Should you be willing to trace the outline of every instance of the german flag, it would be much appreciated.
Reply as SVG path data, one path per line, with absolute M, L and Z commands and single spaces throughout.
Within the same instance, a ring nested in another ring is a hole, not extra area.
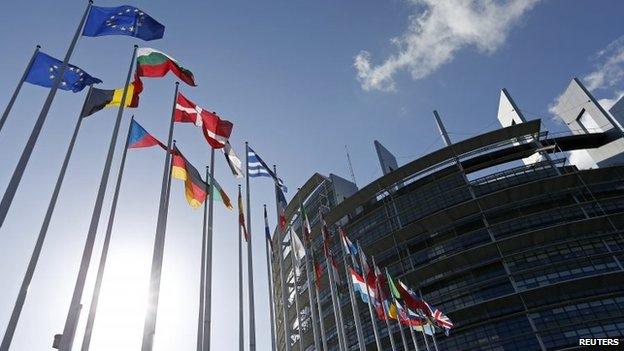
M 172 162 L 172 177 L 178 179 L 185 181 L 185 196 L 190 206 L 194 208 L 200 207 L 206 199 L 208 186 L 202 179 L 199 172 L 186 160 L 177 147 L 174 146 Z
M 116 107 L 120 106 L 124 88 L 120 88 L 112 90 L 108 90 L 95 88 L 92 88 L 81 115 L 83 117 L 89 116 L 107 107 Z M 138 102 L 139 94 L 142 90 L 142 83 L 135 81 L 129 85 L 126 97 L 125 107 L 132 107 L 130 108 L 138 107 Z

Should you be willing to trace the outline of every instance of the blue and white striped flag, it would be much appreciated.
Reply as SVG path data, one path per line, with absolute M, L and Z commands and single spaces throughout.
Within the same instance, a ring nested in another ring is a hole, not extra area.
M 252 148 L 248 146 L 247 161 L 247 170 L 249 177 L 271 177 L 280 187 L 285 192 L 287 192 L 287 189 L 284 185 L 283 181 L 279 178 L 276 175 L 267 165 L 261 158 Z

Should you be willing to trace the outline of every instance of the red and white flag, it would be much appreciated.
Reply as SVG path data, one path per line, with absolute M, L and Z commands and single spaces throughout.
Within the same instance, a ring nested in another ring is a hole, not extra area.
M 216 113 L 205 110 L 195 104 L 180 93 L 177 96 L 175 113 L 174 118 L 175 122 L 192 123 L 201 128 L 208 143 L 214 148 L 223 148 L 228 140 L 234 124 L 226 120 L 222 120 Z

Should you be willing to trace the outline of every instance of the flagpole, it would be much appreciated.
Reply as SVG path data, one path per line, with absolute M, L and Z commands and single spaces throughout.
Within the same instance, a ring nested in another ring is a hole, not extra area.
M 406 336 L 404 332 L 404 329 L 400 321 L 400 317 L 398 315 L 398 306 L 397 309 L 397 323 L 399 327 L 400 334 L 405 351 L 406 350 L 408 350 L 408 346 Z
M 397 318 L 396 320 L 399 327 L 400 334 L 402 341 L 404 349 L 404 350 L 408 350 L 408 346 L 406 338 L 403 327 L 401 323 L 401 319 L 399 311 L 399 309 L 396 297 L 391 293 L 391 294 L 395 307 L 397 310 Z M 387 267 L 385 269 L 386 277 L 390 277 Z
M 52 103 L 67 67 L 69 61 L 74 50 L 81 33 L 82 28 L 85 22 L 93 1 L 89 0 L 87 7 L 81 19 L 67 51 L 65 57 L 48 95 L 46 99 L 25 146 L 0 203 L 0 229 L 5 220 L 13 199 L 16 193 L 24 172 L 39 136 L 47 116 Z
M 415 333 L 414 334 L 414 330 L 412 326 L 409 327 L 411 337 L 415 348 L 415 351 L 419 351 L 419 349 Z
M 286 350 L 289 351 L 292 349 L 290 343 L 291 337 L 290 326 L 287 309 L 288 309 L 288 304 L 286 296 L 286 291 L 283 262 L 283 252 L 282 250 L 283 240 L 280 235 L 280 231 L 279 228 L 277 232 L 278 238 L 278 255 L 280 274 L 281 295 L 282 299 L 283 324 L 285 344 Z
M 175 82 L 174 96 L 171 117 L 169 128 L 167 146 L 162 181 L 158 215 L 152 261 L 150 276 L 150 284 L 148 294 L 148 301 L 143 333 L 142 344 L 142 351 L 151 351 L 153 347 L 153 338 L 155 333 L 159 294 L 162 267 L 164 251 L 164 244 L 166 233 L 166 225 L 169 200 L 169 190 L 171 182 L 171 171 L 172 143 L 174 127 L 176 104 L 179 86 L 179 82 Z
M 239 267 L 238 275 L 239 297 L 239 337 L 239 351 L 244 351 L 244 308 L 243 279 L 243 263 L 242 234 L 243 236 L 241 224 L 239 222 L 238 227 L 238 259 Z M 240 197 L 241 191 L 241 186 L 242 185 L 238 184 L 238 193 Z
M 342 338 L 342 342 L 345 351 L 349 350 L 350 346 L 347 341 L 343 315 L 342 310 L 340 298 L 340 292 L 337 285 L 335 285 L 336 297 L 338 313 L 338 318 L 340 323 L 339 325 L 340 337 Z M 331 273 L 334 278 L 333 283 L 340 279 L 339 276 L 338 267 L 334 270 L 333 262 L 335 262 L 335 258 L 332 254 L 332 263 L 331 261 L 332 266 Z
M 382 306 L 383 311 L 389 338 L 391 343 L 391 347 L 393 351 L 397 351 L 396 346 L 391 326 L 389 319 L 388 312 L 385 305 L 384 301 L 381 300 L 382 298 L 380 289 L 378 289 L 379 294 L 378 298 Z M 375 273 L 375 278 L 377 282 L 377 273 L 376 275 L 377 268 L 374 257 L 372 257 L 373 265 Z M 376 282 L 377 286 L 379 286 L 378 282 L 377 284 Z
M 320 292 L 318 287 L 320 283 L 317 279 L 315 274 L 314 282 L 315 288 L 315 294 L 317 306 L 319 317 L 319 322 L 321 337 L 322 342 L 324 351 L 329 351 L 327 343 L 327 340 L 324 325 L 324 320 L 322 310 L 322 306 L 320 298 Z M 312 263 L 313 267 L 312 268 L 316 270 L 316 264 L 313 256 Z M 313 251 L 311 251 L 312 255 L 313 255 Z
M 41 252 L 54 209 L 59 195 L 64 178 L 75 144 L 82 122 L 84 109 L 92 91 L 92 86 L 90 86 L 88 91 L 80 113 L 75 125 L 71 140 L 67 149 L 64 160 L 57 179 L 40 231 L 23 280 L 9 321 L 0 347 L 0 351 L 8 351 L 10 347 L 12 340 L 21 312 L 23 308 L 30 284 L 32 280 Z
M 301 192 L 300 194 L 301 189 L 299 187 L 298 191 L 299 195 L 300 215 L 299 214 L 300 219 L 302 232 L 303 236 L 304 248 L 306 252 L 305 259 L 306 280 L 307 280 L 309 303 L 312 325 L 314 340 L 315 350 L 320 351 L 320 344 L 319 335 L 316 324 L 317 326 L 316 314 L 313 307 L 314 303 L 313 294 L 313 290 L 310 277 L 310 273 L 309 254 L 314 254 L 309 248 L 309 237 L 310 233 L 308 233 L 307 224 L 303 221 L 305 220 L 303 210 L 303 202 Z
M 336 297 L 336 304 L 338 312 L 338 319 L 339 323 L 338 327 L 339 333 L 339 337 L 342 338 L 342 344 L 345 351 L 350 350 L 350 345 L 347 344 L 346 336 L 345 332 L 344 323 L 344 319 L 342 311 L 340 296 L 340 292 L 338 290 L 337 285 L 335 285 L 335 281 L 339 279 L 339 278 L 335 276 L 339 273 L 334 271 L 333 261 L 331 262 L 332 268 L 330 273 L 334 279 L 333 283 L 335 287 Z
M 90 262 L 97 233 L 97 231 L 109 177 L 119 130 L 123 114 L 126 99 L 138 46 L 134 45 L 132 57 L 128 72 L 120 105 L 118 111 L 111 137 L 105 165 L 103 170 L 87 236 L 77 279 L 60 343 L 60 351 L 71 351 L 81 308 L 81 301 Z
M 108 251 L 112 234 L 112 230 L 114 222 L 119 195 L 126 159 L 132 126 L 132 121 L 134 120 L 134 116 L 132 116 L 120 163 L 116 185 L 113 197 L 105 236 L 103 245 L 93 293 L 81 350 L 84 351 L 88 351 L 90 346 L 90 342 L 97 310 L 99 298 Z
M 335 325 L 339 347 L 339 350 L 346 351 L 345 345 L 343 343 L 342 335 L 340 325 L 341 321 L 338 312 L 337 306 L 339 303 L 336 296 L 336 289 L 334 285 L 333 266 L 330 261 L 329 254 L 327 251 L 329 243 L 324 242 L 324 250 L 326 263 L 326 267 L 328 274 L 328 281 L 330 286 L 330 290 L 334 315 Z M 323 239 L 324 241 L 329 238 L 324 237 L 329 235 L 329 233 L 325 233 Z M 321 217 L 321 221 L 325 221 L 322 217 L 322 213 L 319 212 L 319 216 Z M 320 230 L 328 230 L 327 228 L 323 229 Z
M 40 45 L 36 45 L 35 50 L 23 74 L 14 91 L 12 96 L 9 101 L 0 119 L 0 133 L 2 129 L 15 102 L 18 95 L 20 91 L 22 86 L 26 79 L 34 61 L 41 47 Z
M 251 211 L 250 198 L 249 175 L 249 151 L 248 142 L 245 142 L 246 152 L 246 197 L 247 219 L 247 234 L 249 239 L 247 245 L 248 282 L 249 308 L 249 351 L 255 351 L 256 347 L 255 336 L 255 318 L 254 295 L 253 272 L 252 243 L 253 239 L 251 227 Z
M 267 278 L 269 303 L 269 307 L 271 323 L 271 350 L 274 351 L 276 350 L 276 342 L 275 337 L 276 333 L 275 312 L 275 304 L 273 290 L 273 271 L 271 259 L 271 255 L 272 251 L 269 247 L 270 236 L 265 239 L 266 262 L 267 268 Z M 266 204 L 264 204 L 264 212 L 266 215 Z M 239 259 L 242 263 L 242 257 L 240 257 L 240 251 L 239 253 Z M 242 274 L 240 277 L 242 283 Z M 243 242 L 240 239 L 239 242 Z M 241 291 L 241 297 L 242 295 L 242 289 Z M 241 351 L 243 350 L 241 347 Z M 242 316 L 241 319 L 242 322 Z M 242 347 L 242 341 L 241 344 Z
M 204 317 L 203 342 L 204 350 L 209 351 L 211 348 L 211 306 L 212 284 L 212 266 L 213 238 L 214 188 L 214 167 L 215 149 L 211 147 L 209 174 L 208 192 L 207 193 L 209 197 L 208 214 L 207 243 L 205 281 L 205 294 Z
M 435 327 L 432 323 L 432 338 L 434 345 L 434 347 L 435 351 L 439 351 L 438 349 L 437 342 L 435 336 Z
M 307 253 L 306 256 L 305 266 L 306 272 L 306 277 L 308 288 L 308 293 L 310 312 L 312 323 L 314 340 L 315 346 L 315 350 L 321 350 L 321 346 L 319 334 L 317 327 L 318 320 L 317 319 L 317 314 L 314 308 L 314 293 L 310 276 L 311 272 L 310 273 L 309 259 Z M 307 249 L 307 247 L 305 252 L 309 252 Z
M 290 344 L 291 338 L 291 330 L 288 315 L 288 303 L 286 295 L 286 281 L 284 273 L 283 256 L 283 238 L 281 235 L 282 232 L 279 228 L 279 217 L 278 194 L 278 184 L 275 182 L 275 191 L 276 209 L 278 220 L 277 232 L 278 254 L 278 258 L 280 273 L 280 282 L 282 302 L 283 323 L 285 346 L 287 351 L 293 350 Z M 275 165 L 273 169 L 275 175 L 277 176 Z M 248 168 L 248 148 L 247 150 L 247 166 Z M 248 178 L 249 172 L 247 167 L 247 176 Z M 248 145 L 246 142 L 246 149 Z
M 161 261 L 160 268 L 153 266 L 158 264 L 154 262 L 155 257 L 153 257 L 152 266 L 152 270 L 150 276 L 150 289 L 149 291 L 147 308 L 142 347 L 142 351 L 147 350 L 151 350 L 153 346 L 153 338 L 155 334 L 155 326 L 158 302 L 159 289 L 160 273 L 162 266 L 162 256 L 160 259 Z M 165 197 L 159 206 L 159 213 L 161 209 L 165 212 L 158 214 L 157 230 L 160 221 L 164 222 L 165 230 L 168 213 L 170 194 L 172 165 L 172 162 L 168 162 L 167 167 L 165 172 L 169 175 L 166 179 L 166 183 L 164 189 L 161 189 L 161 196 L 163 193 Z M 152 281 L 156 279 L 154 270 L 158 268 L 158 284 L 155 289 L 155 293 L 152 293 Z M 148 317 L 150 322 L 150 328 L 154 328 L 152 332 L 146 336 L 146 330 L 148 321 Z M 177 141 L 173 140 L 172 144 L 172 148 L 168 148 L 168 153 L 172 153 Z M 162 244 L 164 251 L 164 240 Z M 155 242 L 155 250 L 157 245 Z
M 206 198 L 204 202 L 204 206 L 202 228 L 202 237 L 200 275 L 199 309 L 198 314 L 198 323 L 197 332 L 196 351 L 203 351 L 203 343 L 204 337 L 203 332 L 204 320 L 205 286 L 206 253 L 207 239 L 207 233 L 206 229 L 207 225 L 207 206 L 208 192 L 206 192 Z M 209 166 L 206 166 L 206 180 L 208 180 L 209 174 Z
M 297 317 L 300 351 L 304 351 L 303 342 L 303 336 L 301 318 L 301 313 L 299 303 L 299 296 L 298 279 L 294 247 L 294 244 L 292 231 L 292 227 L 290 228 L 291 260 L 291 264 L 293 272 L 293 279 L 295 294 L 295 306 L 297 313 Z
M 349 295 L 352 309 L 353 316 L 355 323 L 356 328 L 356 332 L 358 340 L 359 350 L 364 351 L 366 350 L 366 346 L 363 335 L 361 322 L 360 317 L 359 310 L 353 289 L 351 275 L 348 269 L 347 261 L 346 256 L 347 254 L 344 246 L 342 242 L 340 246 L 342 249 L 343 259 L 343 263 L 347 279 L 347 283 L 349 291 Z M 341 237 L 341 242 L 343 239 Z
M 423 337 L 425 345 L 426 350 L 429 351 L 430 351 L 430 349 L 425 331 L 426 323 L 423 323 L 421 326 L 421 330 Z M 427 322 L 429 320 L 426 314 L 420 309 L 416 312 L 418 312 L 419 317 L 422 317 L 422 320 L 426 320 Z M 422 293 L 420 297 L 422 300 Z
M 427 325 L 423 323 L 421 327 L 421 331 L 423 335 L 425 346 L 427 351 L 430 351 L 429 345 L 427 339 L 425 331 L 425 326 Z
M 239 221 L 238 228 L 238 276 L 239 298 L 239 324 L 238 328 L 239 330 L 238 334 L 239 338 L 239 351 L 244 351 L 244 321 L 243 290 L 243 263 L 242 240 L 242 227 Z M 240 198 L 241 190 L 241 186 L 242 185 L 238 184 L 238 188 L 239 200 Z
M 364 267 L 369 265 L 366 261 L 366 264 L 363 259 L 363 252 L 358 240 L 357 244 L 360 254 L 359 261 L 360 259 L 360 264 L 362 268 L 363 277 L 367 291 L 368 301 L 368 307 L 375 338 L 377 349 L 379 351 L 383 350 L 380 339 L 376 318 L 377 318 L 373 310 L 371 294 L 368 282 L 367 272 L 365 272 Z
M 381 302 L 382 306 L 382 307 L 385 317 L 386 326 L 388 331 L 388 335 L 391 343 L 392 351 L 396 351 L 396 346 L 393 333 L 386 308 L 383 302 L 384 301 Z

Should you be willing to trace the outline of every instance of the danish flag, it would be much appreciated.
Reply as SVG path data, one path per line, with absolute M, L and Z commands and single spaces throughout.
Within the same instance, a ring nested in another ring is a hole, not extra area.
M 205 110 L 195 104 L 180 93 L 179 92 L 176 101 L 176 107 L 174 117 L 175 122 L 192 123 L 201 128 L 208 143 L 214 148 L 223 148 L 228 140 L 234 124 L 226 120 L 222 120 L 216 113 Z

